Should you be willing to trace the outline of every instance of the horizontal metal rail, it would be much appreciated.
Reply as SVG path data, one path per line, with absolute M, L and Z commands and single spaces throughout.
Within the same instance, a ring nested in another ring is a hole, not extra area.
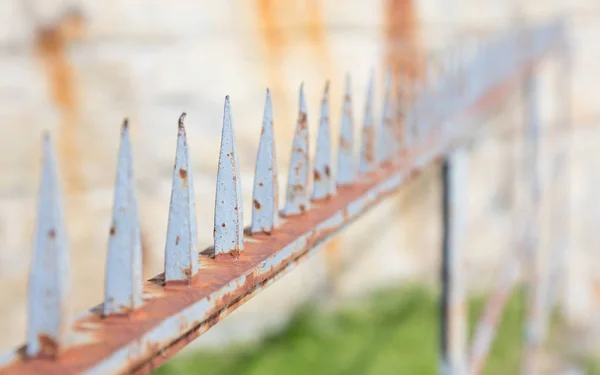
M 474 53 L 466 55 L 462 49 L 446 54 L 441 74 L 430 71 L 425 86 L 395 88 L 390 73 L 386 84 L 381 122 L 374 122 L 371 82 L 365 111 L 359 163 L 355 162 L 350 84 L 348 79 L 341 129 L 337 179 L 333 178 L 329 128 L 328 84 L 323 98 L 314 167 L 310 167 L 307 114 L 302 87 L 285 204 L 280 214 L 277 198 L 277 178 L 270 97 L 268 93 L 256 167 L 251 225 L 244 230 L 240 180 L 230 100 L 226 97 L 217 184 L 213 246 L 200 252 L 197 245 L 193 182 L 183 116 L 179 119 L 177 144 L 165 255 L 165 272 L 142 284 L 141 277 L 141 250 L 129 136 L 126 123 L 123 128 L 107 263 L 105 300 L 103 304 L 71 320 L 68 313 L 68 259 L 53 152 L 49 138 L 45 138 L 45 161 L 40 198 L 37 236 L 30 281 L 27 343 L 0 360 L 1 374 L 108 374 L 149 372 L 267 286 L 292 269 L 351 222 L 393 193 L 407 180 L 473 134 L 473 119 L 490 110 L 511 93 L 524 76 L 531 74 L 535 64 L 561 40 L 562 22 L 553 23 L 506 34 L 479 45 Z M 310 174 L 315 182 L 310 196 Z

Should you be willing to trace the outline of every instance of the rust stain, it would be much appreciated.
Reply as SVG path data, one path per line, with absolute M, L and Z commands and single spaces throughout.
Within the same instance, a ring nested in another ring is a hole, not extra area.
M 327 79 L 333 75 L 333 61 L 327 41 L 327 30 L 321 7 L 322 3 L 317 0 L 255 0 L 256 11 L 255 15 L 261 44 L 263 45 L 266 67 L 268 85 L 273 93 L 272 97 L 274 107 L 281 118 L 276 125 L 280 126 L 277 132 L 278 138 L 286 141 L 291 139 L 293 135 L 293 129 L 286 125 L 290 122 L 289 113 L 296 103 L 295 99 L 286 95 L 291 92 L 285 78 L 284 69 L 286 53 L 291 48 L 301 46 L 303 42 L 308 42 L 310 53 L 303 58 L 307 62 L 317 64 L 317 69 L 323 72 Z
M 321 176 L 319 172 L 320 171 L 314 170 L 314 179 L 315 181 L 319 181 L 321 180 Z
M 112 225 L 109 230 L 110 237 L 111 236 L 115 236 L 116 232 L 116 229 L 114 225 Z
M 182 187 L 184 188 L 188 186 L 188 181 L 187 177 L 188 173 L 186 169 L 180 168 L 178 172 L 179 172 L 179 175 L 182 181 Z
M 395 78 L 400 71 L 407 73 L 411 77 L 421 77 L 422 71 L 421 46 L 418 45 L 417 32 L 416 1 L 412 0 L 386 0 L 384 16 L 385 18 L 384 30 L 387 43 L 385 62 L 386 66 L 392 69 Z
M 255 199 L 256 200 L 253 200 L 254 207 L 258 210 L 262 209 L 261 208 L 261 205 L 259 201 Z
M 59 344 L 54 339 L 49 336 L 45 334 L 41 334 L 37 337 L 40 344 L 40 353 L 37 355 L 41 358 L 48 358 L 52 359 L 57 357 L 59 353 Z
M 78 135 L 80 116 L 80 104 L 77 97 L 76 78 L 72 64 L 68 57 L 67 50 L 70 43 L 82 36 L 85 28 L 85 21 L 81 13 L 72 10 L 67 12 L 54 24 L 37 27 L 34 44 L 34 49 L 47 77 L 51 99 L 59 111 L 60 117 L 60 122 L 57 139 L 59 160 L 65 177 L 65 188 L 67 193 L 80 191 L 84 186 L 83 178 L 79 169 L 79 163 L 82 157 L 78 145 Z

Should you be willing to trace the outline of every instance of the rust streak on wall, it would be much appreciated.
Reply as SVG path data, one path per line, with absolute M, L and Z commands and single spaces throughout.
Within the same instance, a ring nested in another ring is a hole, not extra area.
M 266 62 L 266 70 L 268 73 L 268 86 L 271 88 L 273 104 L 277 113 L 281 112 L 280 117 L 285 123 L 275 122 L 274 125 L 277 129 L 276 136 L 286 140 L 291 139 L 293 126 L 281 126 L 287 123 L 286 119 L 291 119 L 289 112 L 291 108 L 289 104 L 289 99 L 285 96 L 286 90 L 282 65 L 286 40 L 281 25 L 281 20 L 279 8 L 281 4 L 275 0 L 256 0 L 256 4 L 259 33 L 262 41 Z
M 82 35 L 84 24 L 83 16 L 75 11 L 71 11 L 64 14 L 56 23 L 38 27 L 36 31 L 35 46 L 35 51 L 41 63 L 47 78 L 51 99 L 59 111 L 60 123 L 57 134 L 58 153 L 61 170 L 65 178 L 65 192 L 67 196 L 83 188 L 83 182 L 79 166 L 81 156 L 78 145 L 79 105 L 77 95 L 75 74 L 71 63 L 68 58 L 67 53 L 68 44 Z
M 419 77 L 422 71 L 422 67 L 420 62 L 421 50 L 418 39 L 418 33 L 416 11 L 416 4 L 414 0 L 387 0 L 385 4 L 385 24 L 384 28 L 386 40 L 386 66 L 391 67 L 395 76 L 400 71 L 406 72 L 413 77 Z
M 423 71 L 422 47 L 419 43 L 416 4 L 415 0 L 386 0 L 384 10 L 385 66 L 392 69 L 395 82 L 400 73 L 407 74 L 410 80 L 420 79 Z M 433 176 L 427 173 L 419 179 L 403 189 L 399 192 L 397 201 L 398 213 L 396 217 L 403 216 L 401 232 L 405 235 L 402 248 L 409 249 L 423 248 L 427 244 L 419 234 L 421 226 L 429 223 L 427 218 L 428 208 L 431 204 L 431 198 L 430 190 L 420 188 L 421 182 L 434 183 Z

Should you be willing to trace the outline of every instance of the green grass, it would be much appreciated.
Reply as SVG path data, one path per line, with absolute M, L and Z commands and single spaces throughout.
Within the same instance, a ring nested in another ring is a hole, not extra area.
M 218 374 L 271 375 L 370 374 L 374 375 L 397 374 L 436 374 L 438 362 L 438 301 L 434 293 L 419 287 L 401 289 L 377 293 L 355 305 L 330 313 L 320 312 L 312 307 L 303 308 L 292 320 L 285 330 L 269 336 L 258 344 L 238 346 L 212 351 L 203 351 L 193 355 L 169 361 L 154 373 L 158 375 Z M 523 311 L 522 297 L 520 293 L 512 296 L 507 307 L 484 374 L 517 374 L 522 345 L 521 334 Z M 475 299 L 470 302 L 470 330 L 482 310 L 482 299 Z

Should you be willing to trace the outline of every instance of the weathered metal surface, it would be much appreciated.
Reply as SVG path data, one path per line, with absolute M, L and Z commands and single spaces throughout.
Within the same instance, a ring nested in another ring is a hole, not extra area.
M 37 224 L 33 258 L 29 276 L 27 338 L 26 355 L 31 356 L 55 357 L 62 351 L 68 342 L 68 333 L 70 322 L 70 315 L 69 294 L 70 286 L 69 253 L 67 245 L 67 236 L 64 221 L 56 163 L 56 156 L 49 136 L 45 134 L 43 138 L 43 165 L 37 216 Z
M 286 197 L 286 202 L 283 214 L 287 216 L 301 214 L 308 210 L 310 205 L 308 188 L 310 167 L 309 162 L 309 134 L 307 114 L 307 108 L 304 94 L 303 83 L 300 87 L 299 100 L 299 110 L 295 133 L 292 148 L 289 171 L 288 172 L 288 181 Z
M 239 171 L 239 164 L 234 133 L 234 128 L 229 95 L 225 99 L 220 153 L 219 157 L 215 204 L 214 225 L 214 254 L 230 253 L 237 257 L 240 251 L 244 250 L 243 233 L 243 207 L 241 185 L 241 177 Z
M 364 110 L 364 115 L 362 127 L 361 151 L 360 155 L 359 172 L 363 173 L 367 173 L 373 170 L 376 162 L 376 137 L 374 125 L 373 110 L 374 71 L 371 71 L 368 84 L 366 100 Z
M 144 284 L 144 304 L 126 315 L 120 314 L 104 315 L 101 306 L 85 313 L 69 324 L 71 340 L 57 360 L 24 357 L 24 347 L 0 359 L 5 374 L 113 374 L 127 372 L 147 372 L 244 302 L 309 255 L 352 221 L 399 188 L 405 180 L 421 171 L 421 165 L 437 160 L 463 141 L 467 131 L 446 133 L 439 123 L 432 123 L 431 129 L 411 141 L 407 159 L 398 152 L 385 162 L 376 164 L 374 159 L 368 173 L 359 174 L 353 184 L 339 187 L 336 193 L 327 200 L 318 200 L 308 207 L 308 128 L 306 122 L 306 105 L 301 87 L 299 117 L 292 155 L 285 216 L 272 234 L 252 233 L 252 241 L 247 241 L 244 250 L 235 257 L 217 252 L 213 258 L 207 250 L 199 253 L 196 248 L 193 191 L 189 158 L 182 115 L 179 125 L 178 142 L 166 253 L 165 272 Z M 477 96 L 463 97 L 438 116 L 459 124 L 471 124 L 467 119 L 477 118 L 506 98 L 524 77 L 531 74 L 533 65 L 543 52 L 551 48 L 552 36 L 558 31 L 546 27 L 528 31 L 532 39 L 544 39 L 530 49 L 502 75 L 494 73 L 479 87 Z M 231 182 L 236 174 L 235 146 L 229 106 L 226 102 L 221 153 L 229 163 Z M 472 65 L 482 60 L 466 60 L 461 79 L 468 81 L 476 70 Z M 190 272 L 174 272 L 169 269 L 186 264 Z M 241 210 L 232 220 L 241 224 Z M 228 194 L 242 204 L 237 192 Z M 186 235 L 176 243 L 176 235 Z M 240 230 L 239 236 L 240 244 L 244 234 Z M 487 49 L 499 48 L 492 43 Z M 299 185 L 301 189 L 289 190 Z
M 253 193 L 252 218 L 251 233 L 265 233 L 270 234 L 278 224 L 279 213 L 278 212 L 278 180 L 275 141 L 273 126 L 273 119 L 272 104 L 270 90 L 267 89 L 261 134 L 256 163 Z
M 354 136 L 354 123 L 352 106 L 351 81 L 350 75 L 346 75 L 344 96 L 341 120 L 339 142 L 338 155 L 337 186 L 343 186 L 352 184 L 355 178 L 356 172 Z
M 170 203 L 167 234 L 165 250 L 165 282 L 191 282 L 198 271 L 197 246 L 197 227 L 194 198 L 193 177 L 188 146 L 184 124 L 185 114 L 184 112 L 179 119 L 178 126 L 177 147 L 174 168 L 172 190 Z
M 140 225 L 139 225 L 131 145 L 127 120 L 125 120 L 122 128 L 121 143 L 119 153 L 114 197 L 113 216 L 109 232 L 109 243 L 106 267 L 105 286 L 105 295 L 103 308 L 104 314 L 126 313 L 140 306 L 142 302 L 142 288 L 143 284 L 142 271 L 142 258 Z
M 313 180 L 313 186 L 312 199 L 316 200 L 328 198 L 335 193 L 335 187 L 333 173 L 331 165 L 331 149 L 329 107 L 329 81 L 327 81 L 324 90 L 321 106 L 320 122 L 317 135 L 316 150 L 314 161 Z

